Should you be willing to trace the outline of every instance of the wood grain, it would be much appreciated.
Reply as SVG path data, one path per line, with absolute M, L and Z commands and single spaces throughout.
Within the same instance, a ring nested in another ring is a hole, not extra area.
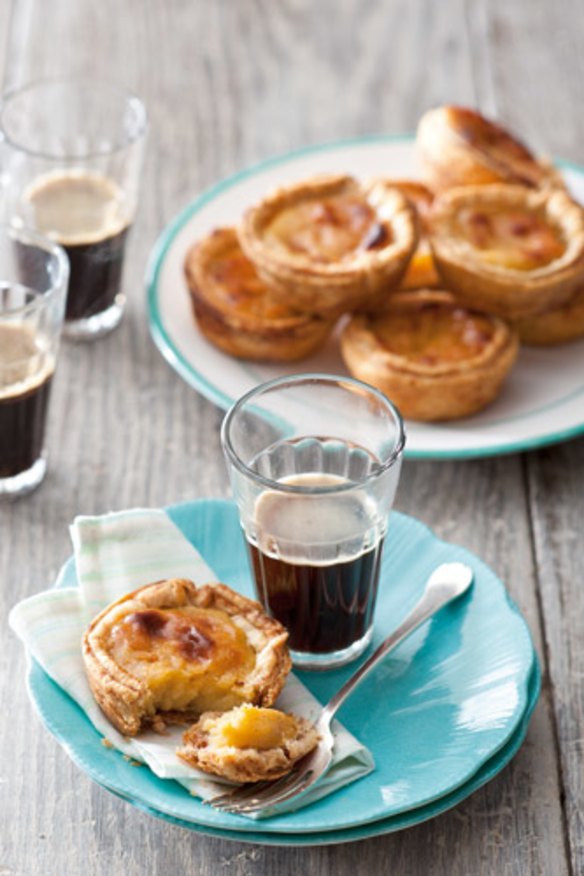
M 498 0 L 420 0 L 320 0 L 219 0 L 196 3 L 186 0 L 52 1 L 18 0 L 19 29 L 8 39 L 8 3 L 0 4 L 0 33 L 7 80 L 14 84 L 39 75 L 88 71 L 122 80 L 143 96 L 149 108 L 151 132 L 139 215 L 131 241 L 125 277 L 130 309 L 118 332 L 92 345 L 63 344 L 50 412 L 50 472 L 41 489 L 23 501 L 0 508 L 0 613 L 4 646 L 0 649 L 3 731 L 0 735 L 0 876 L 52 876 L 168 873 L 229 874 L 406 874 L 410 876 L 572 876 L 584 872 L 582 758 L 584 709 L 581 562 L 583 439 L 528 454 L 466 462 L 407 462 L 396 507 L 422 519 L 442 537 L 472 549 L 497 571 L 527 619 L 544 667 L 544 689 L 524 746 L 504 772 L 454 810 L 407 831 L 353 844 L 308 848 L 276 848 L 208 838 L 149 817 L 90 782 L 46 732 L 30 708 L 24 685 L 26 659 L 5 622 L 9 608 L 19 599 L 49 586 L 70 551 L 67 528 L 75 514 L 230 494 L 218 440 L 222 413 L 184 384 L 165 363 L 149 338 L 143 280 L 147 258 L 161 228 L 198 192 L 228 174 L 271 155 L 309 144 L 368 133 L 413 131 L 422 111 L 440 102 L 473 103 L 494 114 L 543 151 L 583 161 L 581 6 L 573 0 L 558 6 L 542 0 L 513 4 Z

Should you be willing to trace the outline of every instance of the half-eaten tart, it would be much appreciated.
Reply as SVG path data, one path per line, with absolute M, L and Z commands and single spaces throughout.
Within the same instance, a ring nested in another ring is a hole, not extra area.
M 344 329 L 341 338 L 342 356 L 351 374 L 383 391 L 397 406 L 405 418 L 422 421 L 436 421 L 460 418 L 475 413 L 495 399 L 515 361 L 518 350 L 517 336 L 505 322 L 496 317 L 466 309 L 459 304 L 451 293 L 441 290 L 417 290 L 397 293 L 391 297 L 383 313 L 354 315 Z
M 413 289 L 434 287 L 440 284 L 427 234 L 428 219 L 430 214 L 434 196 L 428 187 L 415 180 L 389 180 L 388 184 L 393 186 L 403 193 L 413 205 L 417 214 L 419 226 L 419 242 L 400 283 L 400 289 Z
M 263 279 L 288 306 L 306 313 L 336 315 L 365 304 L 383 289 L 398 285 L 417 243 L 418 232 L 415 211 L 405 196 L 395 188 L 374 182 L 364 185 L 348 175 L 318 176 L 277 189 L 245 212 L 239 231 L 241 245 Z
M 197 586 L 187 579 L 168 579 L 139 588 L 108 606 L 93 621 L 83 637 L 83 655 L 90 686 L 98 704 L 115 727 L 124 735 L 133 736 L 149 725 L 160 730 L 168 723 L 190 723 L 202 713 L 211 710 L 223 711 L 246 702 L 264 706 L 270 706 L 280 693 L 291 667 L 284 628 L 265 614 L 259 604 L 218 583 Z
M 520 184 L 531 188 L 564 187 L 562 177 L 549 161 L 535 156 L 525 145 L 502 126 L 488 119 L 474 109 L 457 106 L 447 105 L 430 110 L 423 115 L 419 122 L 416 137 L 416 156 L 423 180 L 435 193 L 457 186 L 499 183 Z
M 313 724 L 304 718 L 277 710 L 245 704 L 226 712 L 208 712 L 203 714 L 196 723 L 184 732 L 182 746 L 177 751 L 177 755 L 191 766 L 236 782 L 251 782 L 276 779 L 288 773 L 299 759 L 310 752 L 318 744 L 319 736 Z
M 235 229 L 227 227 L 216 230 L 191 247 L 187 254 L 184 267 L 194 314 L 200 330 L 209 341 L 226 353 L 241 358 L 262 361 L 292 361 L 307 356 L 323 344 L 334 324 L 334 320 L 293 311 L 286 302 L 275 296 L 258 275 L 253 264 L 241 250 Z
M 584 209 L 562 191 L 531 190 L 520 186 L 494 185 L 472 186 L 450 190 L 436 199 L 432 212 L 430 227 L 430 238 L 436 264 L 445 286 L 450 289 L 467 305 L 510 319 L 524 318 L 563 304 L 584 281 Z
M 560 306 L 531 317 L 516 321 L 513 325 L 519 336 L 521 343 L 530 346 L 546 347 L 558 345 L 579 339 L 584 337 L 584 285 L 576 290 L 567 302 Z

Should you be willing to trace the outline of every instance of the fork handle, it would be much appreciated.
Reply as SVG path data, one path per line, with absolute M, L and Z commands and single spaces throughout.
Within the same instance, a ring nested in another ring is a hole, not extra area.
M 340 707 L 366 675 L 393 649 L 425 621 L 458 595 L 447 588 L 427 586 L 421 597 L 414 607 L 398 627 L 382 641 L 373 653 L 345 683 L 336 693 L 323 708 L 321 715 L 326 721 L 330 721 Z

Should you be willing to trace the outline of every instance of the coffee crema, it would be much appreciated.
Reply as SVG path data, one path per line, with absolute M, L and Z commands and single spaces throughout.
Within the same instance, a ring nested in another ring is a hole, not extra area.
M 27 217 L 31 225 L 65 248 L 70 264 L 70 275 L 65 318 L 69 320 L 86 319 L 107 309 L 113 304 L 120 290 L 124 251 L 130 223 L 123 192 L 113 180 L 98 174 L 81 171 L 59 171 L 36 178 L 24 193 L 24 204 Z

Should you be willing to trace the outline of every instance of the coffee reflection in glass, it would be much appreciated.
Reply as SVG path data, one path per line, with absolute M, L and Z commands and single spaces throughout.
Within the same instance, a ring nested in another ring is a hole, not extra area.
M 231 408 L 223 423 L 222 440 L 249 554 L 257 595 L 267 611 L 287 628 L 294 664 L 306 668 L 326 668 L 341 665 L 361 655 L 371 640 L 382 553 L 388 517 L 398 483 L 404 439 L 403 425 L 398 411 L 380 392 L 353 379 L 322 375 L 300 375 L 276 380 L 252 390 Z
M 50 392 L 56 361 L 67 287 L 68 263 L 64 250 L 32 232 L 0 226 L 0 498 L 14 498 L 33 490 L 42 480 L 46 471 L 45 428 Z

